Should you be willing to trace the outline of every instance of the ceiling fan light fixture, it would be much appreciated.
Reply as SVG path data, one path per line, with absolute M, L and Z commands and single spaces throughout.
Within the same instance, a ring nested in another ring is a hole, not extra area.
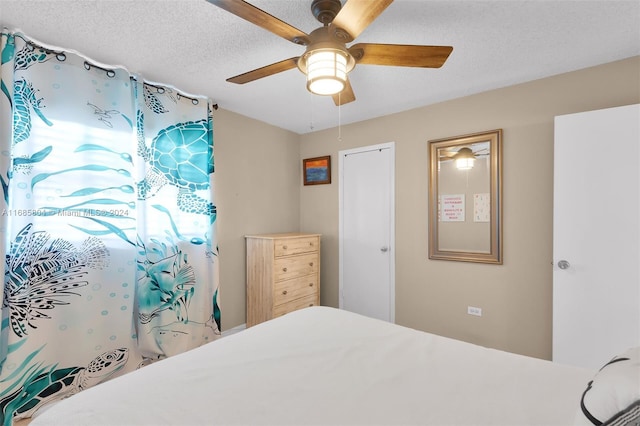
M 349 57 L 347 53 L 337 49 L 323 48 L 310 51 L 306 57 L 307 89 L 312 93 L 319 95 L 332 95 L 341 92 L 345 87 L 347 78 Z
M 473 152 L 470 148 L 462 147 L 454 157 L 456 166 L 457 169 L 462 170 L 469 170 L 474 167 L 475 159 Z
M 338 106 L 355 101 L 356 98 L 348 75 L 356 64 L 430 68 L 440 68 L 454 49 L 450 46 L 408 45 L 400 44 L 358 43 L 348 48 L 345 43 L 352 43 L 394 0 L 311 0 L 311 13 L 322 25 L 308 34 L 277 18 L 246 1 L 236 0 L 207 0 L 212 4 L 299 46 L 305 46 L 305 51 L 301 56 L 293 57 L 237 75 L 226 80 L 232 83 L 243 84 L 286 71 L 296 67 L 306 76 L 308 92 L 320 95 L 332 95 L 334 103 Z

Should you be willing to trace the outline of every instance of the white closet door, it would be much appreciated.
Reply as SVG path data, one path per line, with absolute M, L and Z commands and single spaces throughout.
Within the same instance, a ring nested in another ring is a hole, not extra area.
M 392 143 L 339 152 L 340 168 L 340 298 L 340 308 L 387 321 L 395 322 L 394 260 L 394 146 Z
M 555 117 L 554 180 L 554 225 L 553 318 L 553 361 L 598 369 L 617 354 L 630 347 L 640 345 L 640 211 L 639 207 L 640 193 L 640 105 L 621 107 Z

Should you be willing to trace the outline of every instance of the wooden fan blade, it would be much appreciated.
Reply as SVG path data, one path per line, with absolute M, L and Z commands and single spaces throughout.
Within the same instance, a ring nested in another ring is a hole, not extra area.
M 352 41 L 357 37 L 394 1 L 392 0 L 348 0 L 334 19 L 331 24 L 347 32 L 351 39 L 344 42 Z
M 358 43 L 352 46 L 349 50 L 359 64 L 383 65 L 413 67 L 438 68 L 442 66 L 454 48 L 450 46 L 434 46 L 412 45 L 384 44 Z
M 262 67 L 236 76 L 227 79 L 226 81 L 238 84 L 242 84 L 279 73 L 297 67 L 297 61 L 299 57 L 294 57 Z
M 352 87 L 348 78 L 347 78 L 345 87 L 342 91 L 337 94 L 332 95 L 332 97 L 336 106 L 339 106 L 356 100 L 355 95 Z
M 308 35 L 302 31 L 296 28 L 260 9 L 242 0 L 206 0 L 209 2 L 237 16 L 263 28 L 277 35 L 294 43 L 304 45 L 308 44 Z

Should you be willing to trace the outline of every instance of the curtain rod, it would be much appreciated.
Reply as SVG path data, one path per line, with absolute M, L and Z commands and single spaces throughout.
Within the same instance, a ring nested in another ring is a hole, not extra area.
M 39 48 L 48 54 L 54 54 L 57 60 L 62 62 L 66 60 L 66 55 L 64 50 L 61 51 L 48 48 L 20 35 L 17 35 L 21 38 L 33 49 Z M 116 66 L 112 69 L 102 66 L 96 64 L 84 57 L 84 65 L 85 69 L 89 70 L 92 68 L 96 68 L 101 70 L 106 73 L 107 76 L 111 78 L 115 77 L 115 70 L 113 69 L 121 68 Z M 179 90 L 175 89 L 177 94 L 182 97 L 189 99 L 193 102 L 198 100 L 197 98 L 183 94 Z M 164 86 L 157 85 L 147 82 L 146 83 L 143 78 L 143 83 L 158 89 L 164 90 Z M 213 110 L 218 110 L 218 104 L 212 104 Z M 131 79 L 137 80 L 136 76 L 132 74 Z

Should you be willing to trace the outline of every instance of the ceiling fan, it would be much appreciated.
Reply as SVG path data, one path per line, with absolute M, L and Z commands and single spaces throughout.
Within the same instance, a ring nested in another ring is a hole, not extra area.
M 347 75 L 357 64 L 434 68 L 441 68 L 454 48 L 450 46 L 439 46 L 357 43 L 347 48 L 346 44 L 356 39 L 394 0 L 349 0 L 342 6 L 341 0 L 312 0 L 311 11 L 315 18 L 324 25 L 307 34 L 243 0 L 206 0 L 233 14 L 265 29 L 298 45 L 306 46 L 305 52 L 300 56 L 287 59 L 229 78 L 229 82 L 242 84 L 298 67 L 307 77 L 307 88 L 310 92 L 321 95 L 332 95 L 336 106 L 355 101 L 355 96 Z
M 488 143 L 484 142 L 479 143 L 461 147 L 454 147 L 443 149 L 438 149 L 439 157 L 439 161 L 443 161 L 454 160 L 461 157 L 468 157 L 479 158 L 488 156 L 490 153 Z
M 476 159 L 490 156 L 489 142 L 481 142 L 460 147 L 454 147 L 446 149 L 438 149 L 439 161 L 440 162 L 454 161 L 457 169 L 462 170 L 469 170 L 473 168 Z

